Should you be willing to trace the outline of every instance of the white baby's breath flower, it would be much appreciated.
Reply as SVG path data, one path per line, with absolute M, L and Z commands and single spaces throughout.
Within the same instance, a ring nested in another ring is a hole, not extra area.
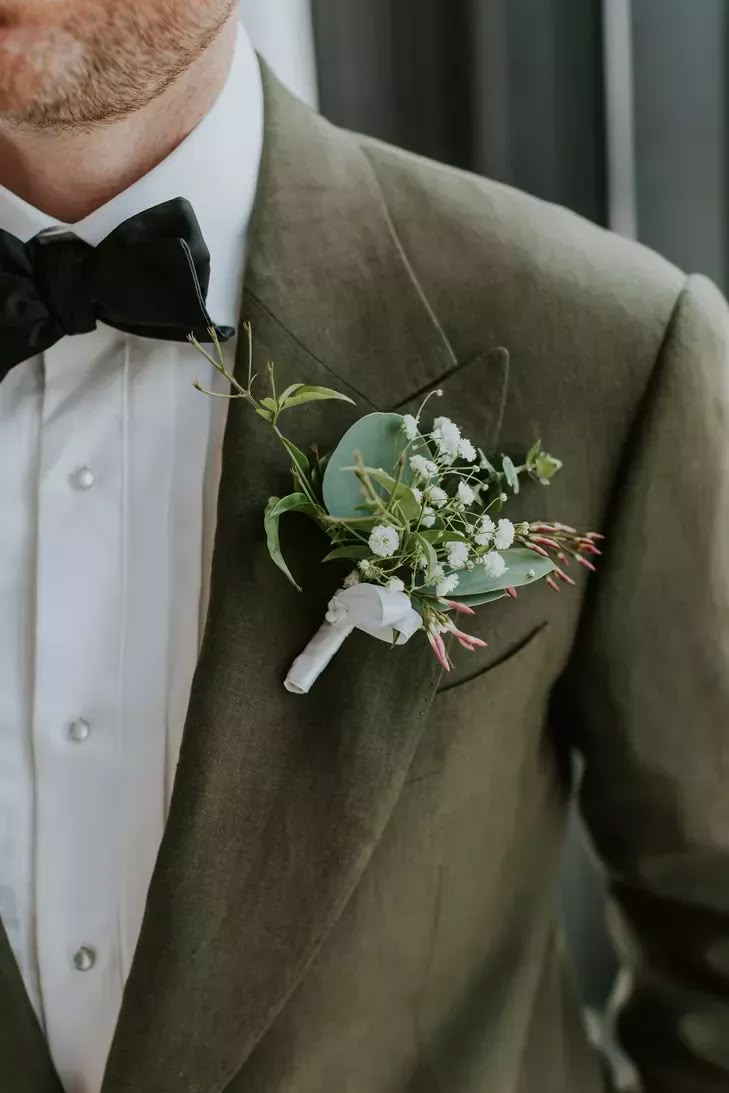
M 448 495 L 441 487 L 435 486 L 430 486 L 425 491 L 425 497 L 432 507 L 437 509 L 442 507 L 448 502 Z
M 470 464 L 475 462 L 477 458 L 476 450 L 471 441 L 466 438 L 461 438 L 458 445 L 458 456 Z
M 459 582 L 459 578 L 457 574 L 453 573 L 448 575 L 436 585 L 436 595 L 441 598 L 454 592 L 457 587 Z
M 429 506 L 425 506 L 423 509 L 420 523 L 423 528 L 431 528 L 435 524 L 436 516 L 433 508 Z
M 405 414 L 403 417 L 402 428 L 408 440 L 412 441 L 418 436 L 418 419 L 414 416 L 410 414 Z
M 387 582 L 386 586 L 387 591 L 394 592 L 404 592 L 405 588 L 405 584 L 400 578 L 392 577 Z
M 418 504 L 422 504 L 423 496 L 422 492 L 418 487 L 411 486 L 410 488 L 413 495 Z
M 361 578 L 357 570 L 352 570 L 343 581 L 343 588 L 349 588 L 361 583 Z
M 454 458 L 458 455 L 458 448 L 461 440 L 461 436 L 459 427 L 447 417 L 439 417 L 434 423 L 434 429 L 431 436 L 435 442 L 439 452 L 445 457 Z
M 415 455 L 410 457 L 409 463 L 412 471 L 417 477 L 426 479 L 434 477 L 437 473 L 438 469 L 436 464 L 432 461 L 421 455 Z
M 502 503 L 505 503 L 508 499 L 508 495 L 504 492 L 503 491 L 500 495 L 500 499 Z
M 460 502 L 466 506 L 473 504 L 476 498 L 474 490 L 465 481 L 459 481 L 457 491 L 457 495 Z
M 514 541 L 515 529 L 513 523 L 508 519 L 503 518 L 499 521 L 498 526 L 494 535 L 494 544 L 497 550 L 505 550 L 511 547 Z
M 493 539 L 495 530 L 495 526 L 494 522 L 490 516 L 484 515 L 481 520 L 479 530 L 475 537 L 475 542 L 480 546 L 487 546 Z
M 371 532 L 368 540 L 368 544 L 373 554 L 385 558 L 393 556 L 399 547 L 399 534 L 395 529 L 382 525 L 377 525 Z
M 445 572 L 443 566 L 439 563 L 432 568 L 430 576 L 431 575 L 432 581 L 439 582 L 445 579 Z
M 450 567 L 454 569 L 459 569 L 464 567 L 468 558 L 469 550 L 468 544 L 459 541 L 449 542 L 446 546 L 447 560 Z
M 497 578 L 501 577 L 507 570 L 507 566 L 502 556 L 493 551 L 486 554 L 482 560 L 485 572 L 488 577 Z
M 358 567 L 362 575 L 366 578 L 376 576 L 379 572 L 376 566 L 368 559 L 363 559 L 358 562 Z

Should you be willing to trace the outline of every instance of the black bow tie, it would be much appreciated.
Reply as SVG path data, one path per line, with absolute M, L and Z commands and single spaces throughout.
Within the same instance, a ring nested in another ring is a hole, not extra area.
M 210 270 L 210 257 L 191 205 L 183 198 L 175 198 L 130 218 L 94 247 L 68 233 L 42 233 L 25 243 L 0 228 L 0 381 L 17 364 L 53 346 L 62 336 L 93 331 L 98 320 L 129 334 L 183 342 L 192 331 L 199 340 L 209 341 L 208 327 L 214 327 L 221 341 L 234 335 L 231 327 L 215 327 L 205 306 Z

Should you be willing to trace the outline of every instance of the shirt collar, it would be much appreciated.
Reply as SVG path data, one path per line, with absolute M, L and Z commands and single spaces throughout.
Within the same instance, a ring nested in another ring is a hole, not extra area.
M 63 225 L 0 185 L 0 227 L 25 241 L 49 227 L 64 226 L 85 241 L 95 246 L 123 221 L 144 210 L 177 196 L 188 198 L 195 212 L 211 256 L 211 276 L 207 301 L 210 314 L 218 325 L 237 326 L 243 270 L 246 233 L 255 199 L 263 140 L 263 95 L 259 62 L 244 30 L 239 26 L 235 50 L 227 81 L 210 110 L 183 142 L 164 160 L 134 184 L 76 224 Z

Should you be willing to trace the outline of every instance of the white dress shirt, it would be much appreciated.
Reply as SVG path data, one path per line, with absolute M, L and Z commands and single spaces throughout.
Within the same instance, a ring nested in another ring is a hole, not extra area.
M 163 831 L 206 610 L 226 402 L 194 391 L 193 379 L 211 387 L 221 379 L 191 346 L 128 336 L 100 324 L 93 333 L 64 338 L 47 352 L 11 370 L 0 391 L 0 914 L 67 1093 L 98 1093 L 141 923 L 147 891 Z M 241 31 L 227 84 L 208 114 L 182 144 L 147 176 L 69 230 L 94 246 L 130 215 L 174 197 L 185 196 L 193 206 L 212 257 L 208 308 L 216 323 L 236 326 L 244 267 L 245 240 L 257 183 L 263 132 L 262 89 L 257 57 Z M 58 223 L 0 187 L 0 227 L 26 241 Z

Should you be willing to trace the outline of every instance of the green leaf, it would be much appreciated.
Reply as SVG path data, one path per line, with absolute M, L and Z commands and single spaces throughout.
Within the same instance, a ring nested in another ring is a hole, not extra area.
M 305 494 L 300 492 L 296 492 L 278 500 L 277 504 L 271 509 L 270 517 L 277 519 L 286 512 L 295 511 L 303 511 L 308 515 L 317 516 L 317 509 Z
M 530 550 L 519 547 L 500 552 L 508 568 L 499 578 L 489 577 L 481 565 L 476 565 L 473 570 L 459 571 L 459 585 L 449 598 L 458 600 L 511 587 L 518 587 L 532 583 L 546 576 L 553 571 L 555 567 L 551 560 L 540 557 Z
M 502 467 L 507 483 L 516 495 L 519 491 L 519 478 L 513 462 L 508 455 L 502 456 Z
M 541 452 L 541 440 L 537 439 L 534 443 L 526 455 L 525 460 L 526 465 L 531 468 L 537 457 Z
M 306 455 L 295 445 L 285 437 L 281 436 L 281 440 L 289 455 L 292 460 L 298 467 L 306 478 L 309 474 L 309 461 Z
M 470 543 L 471 540 L 466 536 L 453 530 L 447 529 L 422 530 L 418 534 L 432 543 L 449 542 L 461 542 Z
M 559 471 L 563 465 L 561 461 L 545 452 L 540 452 L 536 459 L 533 469 L 533 473 L 541 484 L 548 485 L 550 481 Z
M 347 396 L 330 388 L 315 386 L 302 385 L 295 394 L 287 399 L 286 405 L 286 409 L 306 403 L 315 401 L 328 400 L 339 400 L 354 404 L 354 400 Z
M 267 410 L 256 408 L 255 412 L 265 420 L 269 422 L 273 421 L 273 416 L 271 412 Z
M 277 403 L 273 398 L 269 397 L 265 397 L 260 400 L 261 404 L 267 408 L 268 410 L 275 411 L 277 410 Z
M 297 391 L 304 387 L 304 383 L 295 383 L 286 388 L 279 397 L 279 404 L 280 408 L 284 407 L 289 397 Z
M 354 516 L 362 500 L 361 486 L 355 474 L 350 470 L 344 470 L 356 464 L 355 452 L 359 454 L 365 466 L 392 470 L 397 466 L 398 458 L 407 445 L 407 439 L 402 429 L 402 416 L 394 413 L 373 413 L 360 418 L 344 435 L 330 458 L 323 478 L 323 498 L 328 511 L 332 516 L 347 517 Z M 408 464 L 403 468 L 402 481 L 406 486 L 412 482 L 412 474 Z
M 348 559 L 359 560 L 369 557 L 372 553 L 369 547 L 364 544 L 359 545 L 345 546 L 338 547 L 329 552 L 323 559 L 323 562 L 340 559 Z
M 410 487 L 401 481 L 397 482 L 396 478 L 378 468 L 366 467 L 359 468 L 353 466 L 341 468 L 343 472 L 350 472 L 354 473 L 358 470 L 365 472 L 371 480 L 384 488 L 385 494 L 383 500 L 388 501 L 394 492 L 395 500 L 408 520 L 416 520 L 420 514 L 421 507 Z
M 297 590 L 301 592 L 301 588 L 294 579 L 284 559 L 280 548 L 279 535 L 279 515 L 274 515 L 276 509 L 281 503 L 282 499 L 274 496 L 269 498 L 264 515 L 264 525 L 269 553 L 273 561 Z
M 416 533 L 414 537 L 422 549 L 426 556 L 428 563 L 425 572 L 425 581 L 430 583 L 433 579 L 433 572 L 438 563 L 437 556 L 432 544 L 419 533 Z

